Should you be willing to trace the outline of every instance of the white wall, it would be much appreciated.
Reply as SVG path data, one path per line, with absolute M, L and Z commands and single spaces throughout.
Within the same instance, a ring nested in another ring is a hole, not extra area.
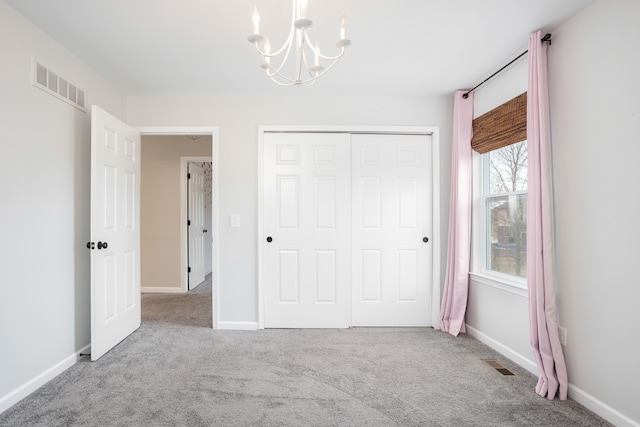
M 558 310 L 560 324 L 567 328 L 567 346 L 563 347 L 568 368 L 571 397 L 617 425 L 640 425 L 637 385 L 640 381 L 640 342 L 637 338 L 640 323 L 637 306 L 640 301 L 640 285 L 635 267 L 638 261 L 640 194 L 637 187 L 640 182 L 640 122 L 638 77 L 640 73 L 640 26 L 636 23 L 640 13 L 640 3 L 636 0 L 599 0 L 553 31 L 553 43 L 549 50 L 549 71 L 554 180 Z M 525 355 L 526 298 L 471 282 L 468 322 L 480 334 L 507 353 Z
M 300 94 L 292 96 L 264 97 L 130 97 L 128 101 L 128 123 L 137 126 L 219 126 L 219 182 L 220 314 L 221 326 L 230 326 L 237 322 L 258 323 L 257 298 L 257 247 L 263 237 L 257 235 L 257 171 L 258 167 L 257 146 L 259 125 L 411 125 L 440 126 L 441 132 L 443 188 L 443 205 L 448 206 L 452 97 L 432 98 L 413 97 L 415 98 L 304 96 L 304 88 L 300 88 Z M 229 228 L 229 217 L 232 213 L 241 215 L 241 228 Z M 441 234 L 446 237 L 446 223 Z
M 568 331 L 565 351 L 573 397 L 586 404 L 591 397 L 640 424 L 640 408 L 637 388 L 640 383 L 640 343 L 638 339 L 640 291 L 637 269 L 640 237 L 640 192 L 637 187 L 640 182 L 640 88 L 638 80 L 640 73 L 640 3 L 636 0 L 599 0 L 554 32 L 553 44 L 549 51 L 550 98 L 551 103 L 556 221 L 556 239 L 558 295 L 560 322 Z
M 4 2 L 0 1 L 0 127 L 0 262 L 0 411 L 14 403 L 28 387 L 16 392 L 17 388 L 34 381 L 32 385 L 38 383 L 37 376 L 50 374 L 75 360 L 74 353 L 90 343 L 89 294 L 89 252 L 84 246 L 89 239 L 90 147 L 90 114 L 82 112 L 31 85 L 31 54 L 44 65 L 87 91 L 87 102 L 98 104 L 119 118 L 125 118 L 126 101 L 124 95 L 21 16 Z
M 181 212 L 181 156 L 212 156 L 211 136 L 204 136 L 197 140 L 191 140 L 182 135 L 152 136 L 146 135 L 142 138 L 141 151 L 141 282 L 142 291 L 159 291 L 163 288 L 168 288 L 172 291 L 182 291 L 182 269 Z

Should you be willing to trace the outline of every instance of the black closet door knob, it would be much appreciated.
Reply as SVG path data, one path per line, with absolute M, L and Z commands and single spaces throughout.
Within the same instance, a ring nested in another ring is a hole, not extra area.
M 270 236 L 269 235 L 266 239 L 266 241 L 270 243 L 271 242 L 273 241 L 272 237 Z
M 106 242 L 98 242 L 97 246 L 99 250 L 102 249 L 107 249 L 108 245 L 108 243 Z
M 422 241 L 425 243 L 427 243 L 429 241 L 428 237 L 423 237 Z

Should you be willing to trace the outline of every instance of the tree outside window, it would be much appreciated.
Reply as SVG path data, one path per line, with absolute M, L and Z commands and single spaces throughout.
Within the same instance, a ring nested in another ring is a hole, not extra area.
M 518 277 L 526 278 L 526 236 L 527 192 L 527 141 L 523 141 L 484 154 L 485 188 L 484 195 L 487 221 L 486 226 L 486 269 Z

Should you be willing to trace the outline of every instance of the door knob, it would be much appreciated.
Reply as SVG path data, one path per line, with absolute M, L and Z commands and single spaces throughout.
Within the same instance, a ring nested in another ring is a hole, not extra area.
M 270 243 L 273 240 L 271 236 L 268 236 L 266 239 L 266 241 Z
M 95 243 L 93 242 L 87 242 L 86 247 L 89 249 L 95 249 Z
M 106 242 L 98 242 L 97 247 L 99 250 L 102 249 L 107 249 L 108 245 L 108 243 Z
M 203 233 L 207 233 L 207 229 L 203 229 Z
M 423 237 L 422 241 L 425 243 L 427 243 L 429 241 L 428 237 Z

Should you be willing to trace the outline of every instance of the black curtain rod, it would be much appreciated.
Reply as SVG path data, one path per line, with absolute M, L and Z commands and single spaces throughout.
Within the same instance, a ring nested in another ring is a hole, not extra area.
M 515 62 L 523 56 L 529 52 L 526 50 L 512 60 L 497 71 L 488 77 L 480 83 L 462 95 L 463 99 L 467 99 L 469 94 L 482 85 L 494 77 Z M 542 43 L 547 42 L 551 45 L 551 34 L 547 33 L 541 40 Z

